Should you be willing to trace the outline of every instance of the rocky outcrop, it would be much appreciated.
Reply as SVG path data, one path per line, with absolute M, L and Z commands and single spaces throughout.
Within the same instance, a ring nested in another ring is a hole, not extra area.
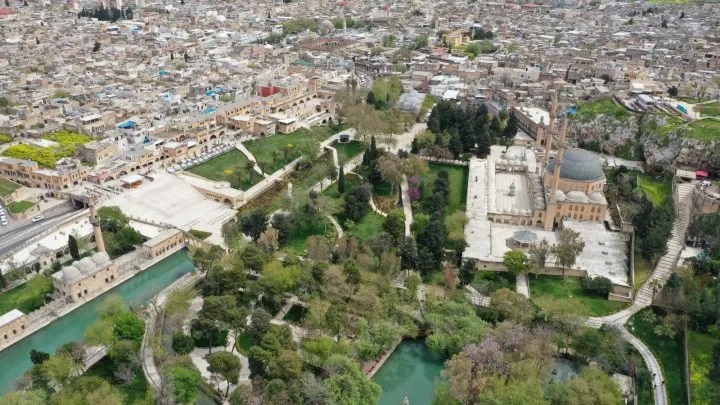
M 633 160 L 644 160 L 649 171 L 660 172 L 669 167 L 678 166 L 696 167 L 716 172 L 720 172 L 720 141 L 708 141 L 688 138 L 684 135 L 686 131 L 683 125 L 675 125 L 673 118 L 659 114 L 650 114 L 643 116 L 633 114 L 625 119 L 620 120 L 611 115 L 597 115 L 590 118 L 585 117 L 572 120 L 573 138 L 581 147 Z

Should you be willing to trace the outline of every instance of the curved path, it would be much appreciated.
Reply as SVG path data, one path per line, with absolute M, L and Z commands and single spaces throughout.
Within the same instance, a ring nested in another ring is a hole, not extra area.
M 666 391 L 663 384 L 662 370 L 657 360 L 649 349 L 644 343 L 634 336 L 624 327 L 629 318 L 641 310 L 651 305 L 654 293 L 652 285 L 654 280 L 658 280 L 661 286 L 667 281 L 676 265 L 685 244 L 685 236 L 690 219 L 691 207 L 691 197 L 694 185 L 690 183 L 677 184 L 677 216 L 674 223 L 670 238 L 667 242 L 667 251 L 660 259 L 652 273 L 636 293 L 630 306 L 618 312 L 602 317 L 592 317 L 587 319 L 586 325 L 591 327 L 598 328 L 604 325 L 611 325 L 619 328 L 622 332 L 622 336 L 638 350 L 644 359 L 648 368 L 653 377 L 654 396 L 656 405 L 664 405 L 668 403 Z
M 201 273 L 196 270 L 194 273 L 184 276 L 176 281 L 158 294 L 153 300 L 155 304 L 148 307 L 147 316 L 144 320 L 146 326 L 140 353 L 142 368 L 146 379 L 153 390 L 157 393 L 161 392 L 162 386 L 162 377 L 155 363 L 151 341 L 155 335 L 155 326 L 159 316 L 162 316 L 162 309 L 166 302 L 168 297 L 173 291 L 189 287 L 199 280 Z

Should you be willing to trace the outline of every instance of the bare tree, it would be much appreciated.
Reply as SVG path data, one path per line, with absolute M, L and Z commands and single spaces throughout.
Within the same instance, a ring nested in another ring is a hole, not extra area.
M 563 278 L 565 275 L 565 271 L 575 265 L 578 255 L 584 250 L 585 244 L 583 240 L 579 238 L 579 233 L 570 229 L 566 228 L 561 231 L 559 239 L 559 243 L 551 248 L 551 252 L 555 257 L 557 263 L 563 270 Z

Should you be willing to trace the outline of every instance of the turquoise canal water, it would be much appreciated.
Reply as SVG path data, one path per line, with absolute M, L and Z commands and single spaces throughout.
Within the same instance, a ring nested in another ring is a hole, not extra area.
M 189 258 L 187 252 L 183 250 L 174 254 L 152 266 L 134 277 L 79 308 L 12 346 L 0 352 L 0 396 L 13 388 L 13 383 L 32 367 L 29 355 L 31 348 L 53 354 L 64 343 L 83 340 L 86 329 L 98 318 L 97 308 L 107 294 L 112 293 L 119 293 L 127 303 L 136 306 L 145 303 L 160 291 L 182 276 L 195 268 Z
M 423 340 L 404 340 L 394 351 L 373 378 L 373 381 L 381 385 L 383 392 L 379 400 L 379 405 L 402 405 L 405 397 L 409 399 L 411 405 L 430 405 L 434 397 L 436 382 L 440 377 L 440 373 L 444 366 L 444 357 L 431 352 Z

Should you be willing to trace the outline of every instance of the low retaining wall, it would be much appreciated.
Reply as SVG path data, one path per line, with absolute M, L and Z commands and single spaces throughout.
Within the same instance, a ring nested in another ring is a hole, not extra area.
M 392 347 L 381 356 L 379 360 L 378 360 L 372 365 L 370 369 L 366 371 L 367 378 L 373 378 L 377 372 L 384 364 L 391 354 L 395 351 L 397 347 L 404 339 L 399 339 Z

